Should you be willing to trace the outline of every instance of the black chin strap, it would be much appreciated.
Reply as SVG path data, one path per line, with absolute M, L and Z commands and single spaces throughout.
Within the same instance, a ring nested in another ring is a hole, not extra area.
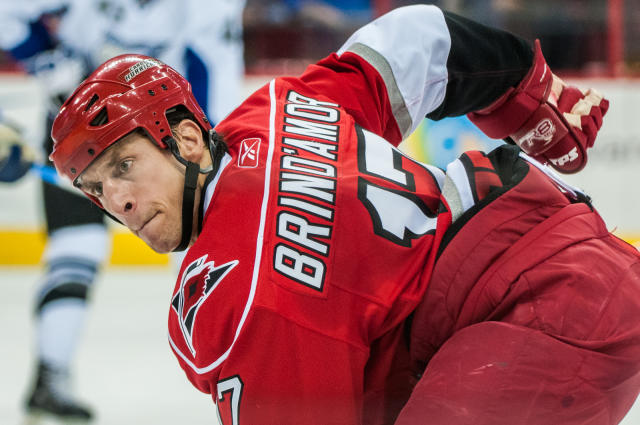
M 184 251 L 189 245 L 191 239 L 193 222 L 193 214 L 195 199 L 195 194 L 197 186 L 197 182 L 200 170 L 199 165 L 195 163 L 187 161 L 185 175 L 185 179 L 183 192 L 182 211 L 182 235 L 180 244 L 174 249 L 174 252 Z
M 189 246 L 193 230 L 193 216 L 198 177 L 200 173 L 207 174 L 207 182 L 211 181 L 219 169 L 220 163 L 226 152 L 226 145 L 218 134 L 213 129 L 209 131 L 209 141 L 208 145 L 210 154 L 212 159 L 212 165 L 204 169 L 200 169 L 198 164 L 188 161 L 181 156 L 176 143 L 174 139 L 170 137 L 165 138 L 165 142 L 176 159 L 186 167 L 183 193 L 182 212 L 182 234 L 180 244 L 172 251 L 176 252 L 183 251 Z M 198 218 L 198 232 L 200 232 L 202 227 L 203 211 L 203 199 L 201 199 L 199 207 Z

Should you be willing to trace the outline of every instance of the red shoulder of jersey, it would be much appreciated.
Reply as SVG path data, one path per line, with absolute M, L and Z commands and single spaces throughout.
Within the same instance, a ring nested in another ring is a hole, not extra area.
M 264 178 L 268 163 L 269 116 L 263 112 L 269 109 L 268 87 L 263 87 L 227 118 L 244 125 L 226 126 L 223 121 L 216 129 L 230 145 L 230 152 L 223 160 L 218 174 L 203 192 L 206 211 L 201 234 L 185 256 L 172 297 L 169 315 L 169 338 L 171 346 L 192 383 L 204 392 L 215 392 L 210 383 L 216 381 L 217 369 L 228 357 L 250 311 L 256 287 L 258 270 L 253 266 L 260 263 L 260 234 L 261 212 L 264 194 Z
M 205 392 L 213 392 L 221 367 L 232 356 L 251 356 L 251 350 L 265 350 L 254 345 L 261 341 L 260 335 L 244 335 L 248 331 L 270 326 L 267 321 L 255 324 L 255 308 L 273 312 L 274 323 L 285 321 L 293 333 L 302 331 L 322 335 L 329 359 L 347 345 L 364 350 L 373 341 L 400 324 L 417 303 L 424 289 L 425 275 L 421 271 L 433 240 L 442 172 L 409 159 L 381 137 L 356 125 L 353 118 L 342 106 L 297 80 L 279 79 L 260 89 L 216 128 L 230 145 L 230 154 L 220 175 L 206 188 L 204 230 L 186 256 L 172 298 L 169 320 L 170 343 L 192 383 Z M 303 345 L 294 348 L 284 343 L 269 353 L 284 360 Z M 389 203 L 403 206 L 406 211 L 399 216 L 384 206 Z

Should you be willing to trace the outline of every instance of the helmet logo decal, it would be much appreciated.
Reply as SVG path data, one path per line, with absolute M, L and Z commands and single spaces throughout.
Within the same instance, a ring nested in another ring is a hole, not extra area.
M 131 66 L 123 77 L 126 83 L 128 82 L 141 73 L 150 68 L 160 66 L 160 63 L 154 60 L 150 59 L 144 59 L 139 62 Z
M 180 280 L 180 286 L 171 303 L 173 309 L 178 316 L 180 327 L 185 341 L 193 356 L 196 351 L 192 339 L 198 310 L 227 274 L 238 264 L 238 259 L 218 266 L 212 261 L 207 261 L 207 254 L 194 261 L 185 268 Z

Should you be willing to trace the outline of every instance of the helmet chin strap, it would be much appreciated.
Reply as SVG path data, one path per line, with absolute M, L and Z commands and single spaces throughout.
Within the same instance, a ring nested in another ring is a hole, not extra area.
M 165 138 L 165 142 L 176 159 L 186 167 L 183 193 L 182 210 L 182 235 L 180 243 L 173 251 L 176 252 L 183 251 L 189 246 L 193 230 L 193 220 L 196 192 L 199 173 L 200 174 L 216 175 L 222 158 L 227 149 L 213 128 L 209 132 L 209 140 L 208 146 L 212 161 L 212 165 L 204 169 L 200 168 L 199 164 L 187 160 L 181 156 L 176 141 L 170 137 Z M 200 230 L 202 217 L 199 213 L 198 231 Z

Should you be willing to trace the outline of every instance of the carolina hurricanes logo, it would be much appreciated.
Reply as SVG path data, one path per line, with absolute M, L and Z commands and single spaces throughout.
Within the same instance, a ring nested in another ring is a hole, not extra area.
M 237 260 L 232 261 L 216 267 L 213 261 L 206 261 L 208 255 L 204 255 L 191 263 L 185 268 L 180 281 L 180 286 L 172 301 L 172 307 L 178 315 L 181 330 L 185 341 L 191 353 L 195 356 L 195 351 L 192 340 L 192 333 L 194 328 L 198 310 L 227 274 L 232 269 L 238 264 Z

